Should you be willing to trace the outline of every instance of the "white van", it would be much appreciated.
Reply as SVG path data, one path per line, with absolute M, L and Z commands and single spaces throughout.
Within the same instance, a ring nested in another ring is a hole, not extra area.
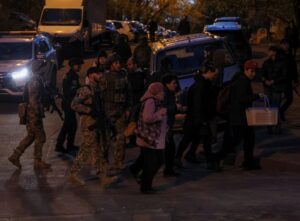
M 53 36 L 54 40 L 60 43 L 63 47 L 71 43 L 76 41 L 81 43 L 82 49 L 88 47 L 91 42 L 92 38 L 102 33 L 105 29 L 106 7 L 106 0 L 47 0 L 41 14 L 38 26 L 38 31 L 48 33 Z

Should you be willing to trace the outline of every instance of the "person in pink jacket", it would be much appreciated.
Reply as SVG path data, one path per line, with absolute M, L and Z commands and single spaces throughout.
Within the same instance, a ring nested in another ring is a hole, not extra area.
M 165 141 L 167 130 L 167 113 L 166 108 L 161 108 L 161 103 L 164 98 L 164 86 L 160 83 L 156 82 L 149 85 L 148 89 L 144 95 L 140 100 L 142 104 L 140 112 L 140 116 L 138 121 L 137 130 L 137 137 L 136 144 L 140 147 L 141 151 L 141 157 L 143 164 L 142 168 L 141 187 L 140 189 L 142 193 L 147 194 L 155 193 L 155 191 L 152 187 L 152 182 L 155 175 L 159 169 L 163 162 L 163 153 L 165 146 Z

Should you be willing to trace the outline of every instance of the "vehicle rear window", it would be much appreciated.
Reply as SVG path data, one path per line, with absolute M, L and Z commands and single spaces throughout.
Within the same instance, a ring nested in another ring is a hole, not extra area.
M 43 12 L 43 14 L 41 20 L 41 24 L 44 25 L 50 25 L 65 26 L 67 25 L 76 26 L 80 24 L 82 19 L 82 10 L 80 9 L 45 9 Z
M 224 42 L 215 42 L 211 43 L 180 47 L 160 52 L 157 56 L 157 67 L 156 71 L 161 70 L 161 63 L 168 63 L 170 68 L 171 72 L 178 75 L 178 76 L 183 75 L 190 74 L 198 70 L 200 66 L 203 62 L 205 58 L 204 57 L 204 49 L 208 47 L 211 48 L 213 61 L 218 65 L 224 67 L 230 66 L 236 63 L 235 62 L 231 52 L 228 47 Z
M 15 43 L 0 43 L 0 61 L 13 60 L 27 60 L 31 59 L 33 55 L 32 44 L 31 42 L 23 42 L 17 43 L 13 42 Z
M 212 30 L 208 31 L 212 34 L 227 38 L 229 42 L 244 42 L 245 40 L 245 38 L 243 32 L 240 30 L 224 30 L 210 31 Z

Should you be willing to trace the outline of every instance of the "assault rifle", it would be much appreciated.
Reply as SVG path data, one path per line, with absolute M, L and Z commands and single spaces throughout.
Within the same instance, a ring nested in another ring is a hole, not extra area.
M 62 121 L 64 120 L 63 115 L 60 109 L 57 107 L 56 102 L 56 98 L 62 98 L 62 96 L 58 91 L 58 89 L 53 87 L 53 86 L 46 84 L 45 87 L 45 99 L 44 104 L 47 110 L 51 113 L 56 112 L 59 116 Z

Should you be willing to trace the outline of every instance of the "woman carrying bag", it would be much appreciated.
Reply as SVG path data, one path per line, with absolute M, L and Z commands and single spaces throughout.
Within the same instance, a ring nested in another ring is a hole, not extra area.
M 161 108 L 161 103 L 164 98 L 164 86 L 160 83 L 156 82 L 149 85 L 148 89 L 144 95 L 141 99 L 142 104 L 136 132 L 137 137 L 136 144 L 140 147 L 141 151 L 142 168 L 141 187 L 140 189 L 142 193 L 147 194 L 155 193 L 155 191 L 152 187 L 152 182 L 155 175 L 159 169 L 162 164 L 163 160 L 163 153 L 165 146 L 165 141 L 167 130 L 167 114 L 166 108 Z

